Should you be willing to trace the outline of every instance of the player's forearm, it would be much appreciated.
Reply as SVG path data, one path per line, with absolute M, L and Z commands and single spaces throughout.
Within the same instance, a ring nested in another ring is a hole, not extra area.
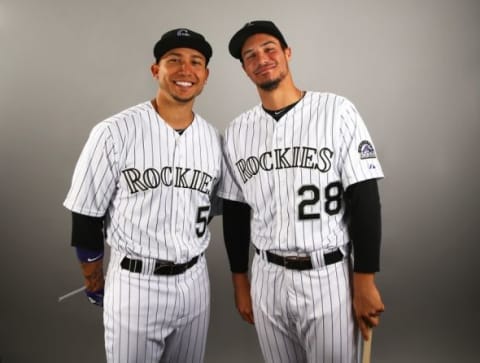
M 85 249 L 94 250 L 99 250 L 103 251 L 104 247 L 104 217 L 94 217 L 72 212 L 72 226 L 71 245 Z
M 78 259 L 80 263 L 83 276 L 84 277 L 86 290 L 92 292 L 101 290 L 104 286 L 103 259 L 104 253 L 103 217 L 92 217 L 72 212 L 72 238 L 71 243 L 75 248 Z
M 350 234 L 353 242 L 354 262 L 354 271 L 361 273 L 373 273 L 379 271 L 380 265 L 381 220 L 380 203 L 378 187 L 376 180 L 369 180 L 350 186 L 347 190 L 347 199 L 350 217 Z
M 223 228 L 224 240 L 231 271 L 234 273 L 245 273 L 248 269 L 250 234 L 250 207 L 246 204 L 227 200 L 223 200 Z
M 235 303 L 238 310 L 242 318 L 250 324 L 254 324 L 254 318 L 253 314 L 251 294 L 250 287 L 250 282 L 247 273 L 232 273 L 232 280 L 234 288 Z
M 247 272 L 243 273 L 232 273 L 232 281 L 234 288 L 243 288 L 248 286 L 249 288 L 250 284 Z

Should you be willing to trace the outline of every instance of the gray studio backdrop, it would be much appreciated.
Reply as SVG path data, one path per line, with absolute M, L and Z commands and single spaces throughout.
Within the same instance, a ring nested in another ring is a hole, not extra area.
M 295 80 L 302 89 L 329 91 L 344 95 L 356 104 L 372 133 L 387 178 L 381 184 L 384 225 L 381 273 L 376 277 L 387 308 L 373 339 L 373 362 L 477 362 L 480 318 L 478 264 L 478 205 L 480 105 L 480 3 L 475 0 L 407 0 L 399 1 L 351 0 L 268 1 L 186 0 L 181 2 L 154 0 L 1 0 L 0 7 L 0 168 L 1 172 L 0 363 L 35 362 L 104 362 L 101 310 L 88 304 L 81 294 L 59 303 L 56 298 L 83 285 L 78 265 L 69 241 L 70 217 L 62 205 L 78 155 L 93 125 L 110 115 L 152 97 L 157 88 L 149 73 L 152 46 L 164 31 L 184 25 L 205 34 L 214 48 L 210 79 L 195 106 L 197 111 L 222 131 L 233 117 L 258 101 L 255 90 L 227 49 L 230 36 L 249 19 L 273 19 L 282 29 L 293 50 L 292 68 Z M 221 232 L 221 217 L 212 222 L 213 238 L 207 255 L 212 283 L 212 311 L 206 362 L 262 362 L 254 329 L 241 321 L 234 308 L 230 278 Z

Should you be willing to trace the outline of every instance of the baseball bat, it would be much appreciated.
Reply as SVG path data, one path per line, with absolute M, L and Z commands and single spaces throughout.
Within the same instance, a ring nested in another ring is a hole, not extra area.
M 362 351 L 362 363 L 370 363 L 371 361 L 371 347 L 373 334 L 372 329 L 369 329 L 368 334 L 368 340 L 363 340 Z
M 60 302 L 67 298 L 68 298 L 85 290 L 85 286 L 82 286 L 82 287 L 72 291 L 58 298 L 58 302 Z

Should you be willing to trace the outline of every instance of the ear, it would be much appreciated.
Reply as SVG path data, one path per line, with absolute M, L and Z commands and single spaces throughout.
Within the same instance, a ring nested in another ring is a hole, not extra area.
M 157 79 L 157 77 L 159 69 L 159 65 L 157 63 L 153 63 L 155 64 L 152 64 L 150 69 L 152 74 L 153 78 Z
M 205 83 L 207 82 L 209 75 L 209 68 L 206 68 L 205 71 L 206 72 Z
M 292 51 L 290 47 L 289 47 L 285 49 L 284 51 L 285 57 L 286 55 L 287 60 L 290 60 L 292 55 Z

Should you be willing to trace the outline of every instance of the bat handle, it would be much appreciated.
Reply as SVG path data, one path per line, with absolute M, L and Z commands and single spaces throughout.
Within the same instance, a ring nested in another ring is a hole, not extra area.
M 366 340 L 362 339 L 363 342 L 362 347 L 362 363 L 370 363 L 371 361 L 371 347 L 373 334 L 372 329 L 369 329 L 368 334 L 368 340 Z

